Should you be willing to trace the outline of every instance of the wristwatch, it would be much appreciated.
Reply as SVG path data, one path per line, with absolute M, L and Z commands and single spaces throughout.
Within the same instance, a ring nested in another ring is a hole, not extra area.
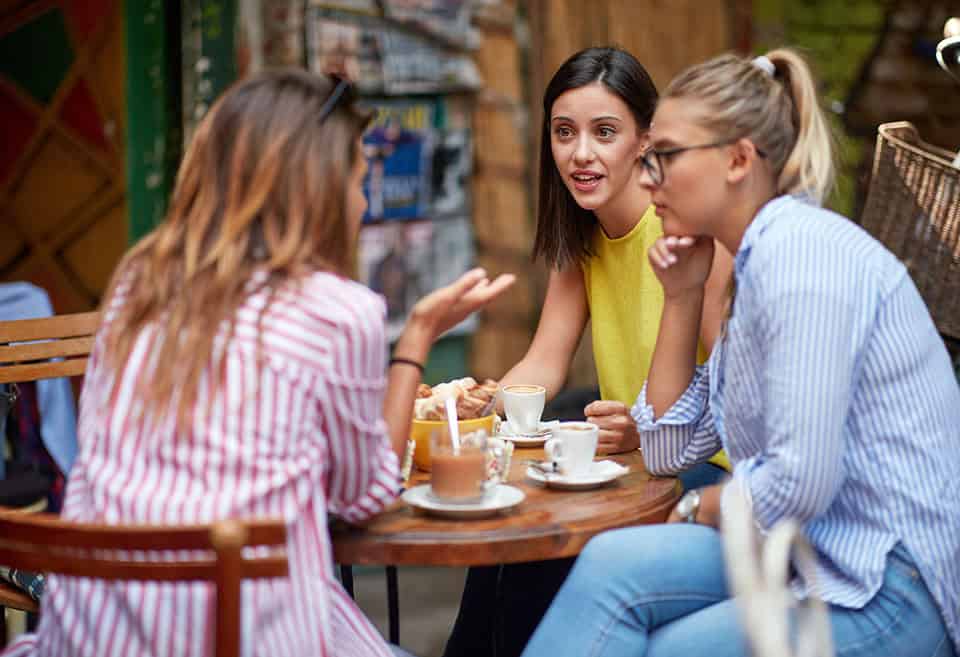
M 701 501 L 701 496 L 699 490 L 695 489 L 691 489 L 683 495 L 677 504 L 676 510 L 683 520 L 690 523 L 695 523 L 697 514 L 699 510 Z

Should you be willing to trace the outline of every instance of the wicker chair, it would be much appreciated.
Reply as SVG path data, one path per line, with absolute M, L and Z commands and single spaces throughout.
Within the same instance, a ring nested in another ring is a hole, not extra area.
M 907 122 L 880 124 L 870 187 L 861 220 L 862 225 L 905 263 L 929 309 L 939 331 L 946 336 L 955 340 L 960 339 L 960 168 L 951 164 L 956 154 L 923 142 L 914 126 Z

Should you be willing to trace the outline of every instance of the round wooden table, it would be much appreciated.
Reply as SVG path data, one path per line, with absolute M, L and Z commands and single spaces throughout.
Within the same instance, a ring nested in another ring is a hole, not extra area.
M 584 491 L 565 491 L 547 488 L 525 477 L 526 459 L 543 459 L 543 450 L 517 448 L 514 452 L 508 483 L 523 490 L 527 497 L 518 507 L 493 517 L 480 520 L 452 520 L 434 517 L 414 510 L 401 501 L 362 527 L 338 527 L 332 531 L 335 561 L 344 565 L 399 565 L 476 566 L 553 559 L 577 555 L 591 537 L 605 530 L 634 525 L 663 522 L 682 492 L 679 481 L 673 478 L 657 478 L 647 474 L 640 451 L 607 457 L 629 467 L 630 473 L 600 488 Z M 415 472 L 411 477 L 410 486 L 429 481 L 429 473 Z

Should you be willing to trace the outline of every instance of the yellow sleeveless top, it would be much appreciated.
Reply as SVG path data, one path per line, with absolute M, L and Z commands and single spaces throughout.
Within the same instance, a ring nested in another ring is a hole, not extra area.
M 647 378 L 658 333 L 664 300 L 662 288 L 648 260 L 647 250 L 663 234 L 661 221 L 651 205 L 637 224 L 627 235 L 611 240 L 598 225 L 593 242 L 593 256 L 584 263 L 583 270 L 587 297 L 590 313 L 594 355 L 602 399 L 623 402 L 628 408 L 633 405 Z M 729 462 L 721 451 L 710 460 L 729 470 Z M 701 344 L 698 355 L 698 363 L 704 363 L 708 355 Z

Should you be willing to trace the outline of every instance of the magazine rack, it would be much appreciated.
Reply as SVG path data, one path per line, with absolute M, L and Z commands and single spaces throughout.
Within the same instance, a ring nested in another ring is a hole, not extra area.
M 871 180 L 861 224 L 904 262 L 927 305 L 939 331 L 950 338 L 960 339 L 960 168 L 952 164 L 956 153 L 923 142 L 914 126 L 908 122 L 880 124 Z

